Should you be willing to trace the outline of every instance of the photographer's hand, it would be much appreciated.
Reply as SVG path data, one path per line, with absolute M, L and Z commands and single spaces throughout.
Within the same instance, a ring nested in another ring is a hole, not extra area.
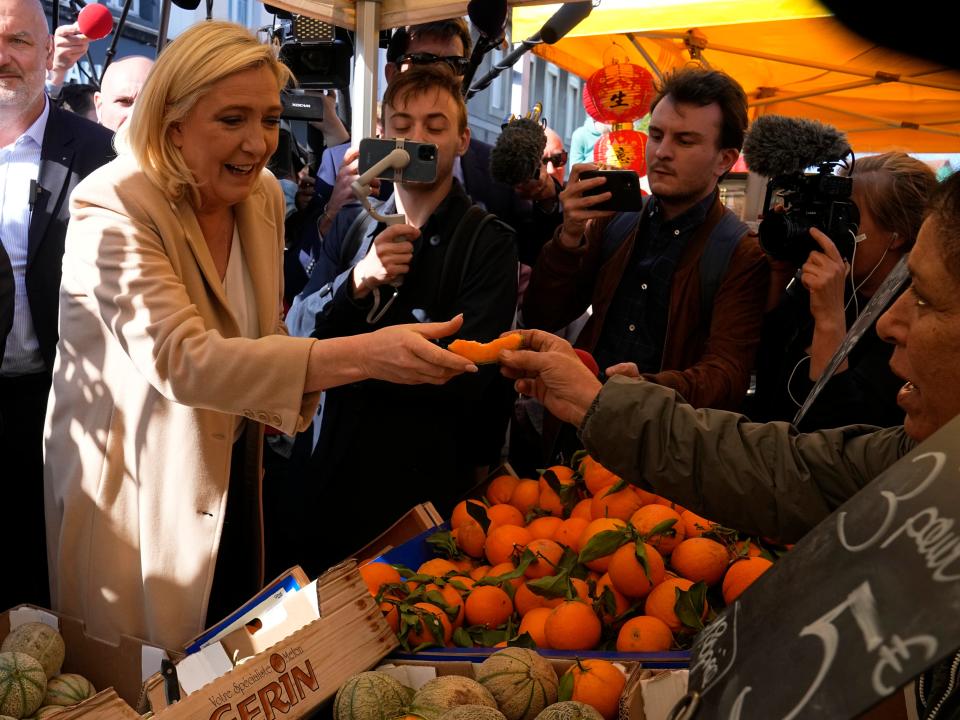
M 569 182 L 559 196 L 560 202 L 563 208 L 563 223 L 559 238 L 561 245 L 570 249 L 580 247 L 588 220 L 611 217 L 615 214 L 611 211 L 599 211 L 591 209 L 596 205 L 609 199 L 613 195 L 609 192 L 587 196 L 583 194 L 585 190 L 602 186 L 607 181 L 602 176 L 581 181 L 579 177 L 584 170 L 595 170 L 599 167 L 591 162 L 573 165 Z
M 818 229 L 811 228 L 810 234 L 820 246 L 823 252 L 812 251 L 802 267 L 801 281 L 810 294 L 810 311 L 815 323 L 813 336 L 809 352 L 811 360 L 809 370 L 810 380 L 817 380 L 847 333 L 844 303 L 844 287 L 850 268 L 830 238 Z M 847 368 L 845 363 L 838 368 L 839 373 Z
M 409 272 L 410 265 L 413 255 L 413 240 L 420 236 L 419 228 L 404 224 L 396 224 L 388 227 L 376 237 L 366 256 L 354 267 L 351 286 L 352 294 L 356 300 L 368 295 L 374 287 L 390 283 Z
M 331 195 L 323 214 L 317 223 L 321 236 L 325 236 L 332 225 L 333 219 L 342 207 L 355 200 L 355 195 L 351 186 L 359 178 L 359 150 L 351 147 L 345 154 L 337 175 Z M 371 184 L 371 195 L 379 191 L 379 180 L 374 180 Z

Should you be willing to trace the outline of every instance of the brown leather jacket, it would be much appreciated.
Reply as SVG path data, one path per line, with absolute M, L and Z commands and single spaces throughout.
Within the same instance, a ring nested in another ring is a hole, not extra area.
M 661 372 L 644 375 L 647 379 L 676 390 L 693 406 L 736 410 L 743 402 L 753 369 L 768 292 L 769 268 L 755 234 L 744 235 L 730 258 L 727 271 L 715 295 L 709 325 L 701 315 L 699 262 L 709 235 L 724 211 L 718 195 L 702 226 L 693 234 L 675 271 L 671 285 L 671 299 Z M 596 346 L 608 308 L 633 253 L 635 231 L 604 261 L 601 254 L 603 231 L 609 220 L 593 220 L 588 223 L 583 245 L 573 250 L 561 245 L 557 235 L 542 248 L 521 307 L 524 325 L 554 331 L 572 322 L 592 305 L 592 314 L 575 345 L 590 352 Z

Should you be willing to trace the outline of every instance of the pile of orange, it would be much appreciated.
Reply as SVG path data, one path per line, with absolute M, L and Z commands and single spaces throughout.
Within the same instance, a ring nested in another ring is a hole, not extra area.
M 359 570 L 406 649 L 413 650 L 432 645 L 492 646 L 521 641 L 546 649 L 568 650 L 615 649 L 622 652 L 664 651 L 688 646 L 697 631 L 768 569 L 781 548 L 744 538 L 666 499 L 626 483 L 587 454 L 572 467 L 552 466 L 536 480 L 503 475 L 489 481 L 483 498 L 461 502 L 452 512 L 450 536 L 432 546 L 449 548 L 450 557 L 432 558 L 416 568 L 397 568 L 373 561 Z

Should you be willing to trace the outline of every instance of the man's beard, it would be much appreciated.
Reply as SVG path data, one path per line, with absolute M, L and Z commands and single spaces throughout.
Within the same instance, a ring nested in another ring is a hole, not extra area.
M 44 90 L 42 81 L 34 92 L 26 78 L 21 75 L 15 78 L 10 78 L 0 83 L 0 106 L 9 109 L 20 109 L 25 110 L 29 108 Z M 11 71 L 5 68 L 0 68 L 0 74 Z

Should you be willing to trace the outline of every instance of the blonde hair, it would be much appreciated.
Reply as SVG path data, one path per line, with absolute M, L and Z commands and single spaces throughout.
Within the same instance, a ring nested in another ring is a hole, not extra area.
M 880 228 L 897 234 L 904 242 L 900 250 L 905 253 L 912 248 L 923 220 L 928 201 L 937 185 L 936 176 L 932 169 L 921 161 L 902 152 L 889 152 L 857 159 L 851 174 L 867 210 Z
M 190 28 L 179 36 L 162 52 L 150 73 L 139 95 L 122 141 L 132 153 L 149 179 L 164 191 L 171 200 L 178 201 L 188 194 L 194 205 L 200 205 L 197 182 L 171 138 L 171 126 L 183 121 L 199 100 L 216 83 L 238 72 L 266 66 L 276 77 L 278 94 L 293 78 L 292 74 L 277 58 L 271 46 L 260 43 L 244 26 L 224 21 L 204 21 Z

